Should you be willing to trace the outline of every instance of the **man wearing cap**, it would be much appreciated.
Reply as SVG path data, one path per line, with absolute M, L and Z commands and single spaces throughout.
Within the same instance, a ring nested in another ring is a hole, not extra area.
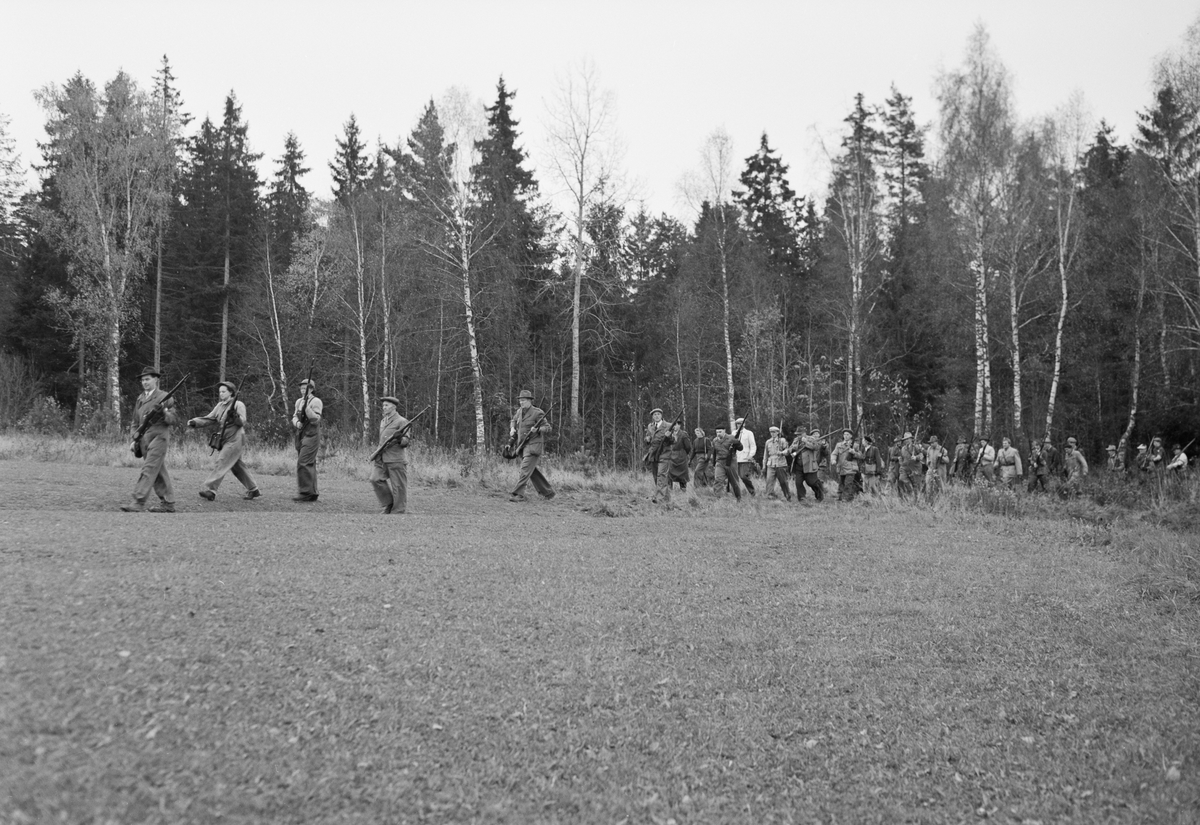
M 864 483 L 864 492 L 873 496 L 878 497 L 882 493 L 881 482 L 883 466 L 881 452 L 875 444 L 872 436 L 866 434 L 863 438 L 863 454 L 861 466 Z
M 717 495 L 722 495 L 728 488 L 739 502 L 741 499 L 741 487 L 736 470 L 736 452 L 741 443 L 728 433 L 724 427 L 718 427 L 713 441 L 714 469 L 714 480 L 713 489 Z
M 120 507 L 125 512 L 139 512 L 145 509 L 145 505 L 152 488 L 160 500 L 158 504 L 149 508 L 149 512 L 175 513 L 173 487 L 165 462 L 170 440 L 170 426 L 176 423 L 177 417 L 173 398 L 166 398 L 167 393 L 159 388 L 160 372 L 147 366 L 139 376 L 143 391 L 135 402 L 131 426 L 134 436 L 144 420 L 154 414 L 161 403 L 161 414 L 146 430 L 141 439 L 140 449 L 143 457 L 143 465 L 130 504 Z
M 1001 448 L 996 452 L 995 463 L 1000 469 L 1000 479 L 1003 486 L 1012 488 L 1017 479 L 1024 476 L 1022 461 L 1018 450 L 1012 446 L 1009 437 L 1003 437 Z
M 796 457 L 796 487 L 797 501 L 805 501 L 805 485 L 812 490 L 815 501 L 820 502 L 824 499 L 823 487 L 819 475 L 820 463 L 828 458 L 829 450 L 825 441 L 821 436 L 819 428 L 812 428 L 808 435 L 798 434 L 789 449 Z
M 658 476 L 658 467 L 655 458 L 657 448 L 665 436 L 669 434 L 670 424 L 663 420 L 663 412 L 661 408 L 654 408 L 651 412 L 651 420 L 645 427 L 643 438 L 646 449 L 643 459 L 643 464 L 656 480 Z
M 781 435 L 780 426 L 769 426 L 769 437 L 765 444 L 765 465 L 767 478 L 766 489 L 766 494 L 768 498 L 774 497 L 774 488 L 777 481 L 781 489 L 784 497 L 789 503 L 792 499 L 788 479 L 788 443 Z
M 527 500 L 524 494 L 526 485 L 531 483 L 536 492 L 547 500 L 554 498 L 555 491 L 537 465 L 544 451 L 544 436 L 551 431 L 551 426 L 546 419 L 544 411 L 533 405 L 533 396 L 530 390 L 522 390 L 518 396 L 518 407 L 510 423 L 510 436 L 515 436 L 517 443 L 525 442 L 522 451 L 518 481 L 510 496 L 510 501 L 523 502 Z
M 1053 476 L 1061 472 L 1061 457 L 1059 451 L 1053 445 L 1051 437 L 1048 433 L 1043 441 L 1042 452 L 1047 464 L 1049 474 Z
M 921 448 L 914 444 L 914 435 L 906 430 L 901 437 L 901 445 L 899 459 L 899 473 L 897 487 L 897 492 L 901 498 L 915 498 L 921 489 L 922 483 L 922 465 L 923 457 Z
M 1158 480 L 1162 479 L 1168 462 L 1166 457 L 1163 439 L 1159 436 L 1155 436 L 1152 440 L 1149 448 L 1150 458 L 1150 468 L 1155 474 Z
M 926 468 L 925 477 L 925 495 L 931 501 L 940 492 L 946 481 L 946 469 L 949 463 L 949 454 L 945 447 L 940 444 L 938 436 L 930 434 L 929 442 L 924 451 L 924 459 Z
M 967 480 L 970 467 L 970 450 L 967 441 L 964 437 L 958 436 L 952 466 L 952 476 L 955 481 L 963 481 Z
M 1106 469 L 1109 473 L 1113 473 L 1117 472 L 1116 460 L 1117 454 L 1116 444 L 1109 444 L 1106 448 Z
M 714 460 L 712 439 L 707 437 L 703 428 L 696 427 L 694 431 L 695 435 L 689 457 L 689 461 L 693 472 L 693 481 L 697 487 L 703 486 L 710 487 L 713 483 L 714 474 L 713 467 Z
M 236 386 L 226 380 L 218 384 L 218 402 L 207 416 L 197 417 L 189 420 L 186 425 L 191 428 L 217 427 L 216 431 L 210 439 L 210 446 L 215 446 L 218 451 L 217 464 L 209 478 L 205 480 L 199 492 L 200 497 L 212 502 L 216 497 L 216 492 L 226 473 L 232 473 L 247 491 L 244 497 L 251 500 L 260 496 L 260 492 L 242 459 L 244 451 L 244 428 L 246 424 L 246 407 L 241 400 L 236 399 Z
M 1066 485 L 1060 492 L 1064 495 L 1078 495 L 1084 478 L 1088 475 L 1089 471 L 1087 462 L 1081 451 L 1078 450 L 1076 437 L 1069 437 L 1063 459 L 1066 476 Z
M 755 496 L 755 491 L 752 479 L 752 475 L 756 461 L 757 445 L 754 433 L 748 428 L 744 427 L 744 417 L 739 417 L 733 422 L 734 432 L 738 433 L 738 439 L 742 445 L 737 452 L 736 459 L 738 467 L 738 475 L 750 496 Z
M 411 439 L 407 433 L 399 439 L 393 438 L 409 424 L 408 420 L 398 413 L 399 400 L 391 395 L 380 398 L 382 413 L 379 428 L 379 447 L 383 450 L 373 463 L 370 481 L 379 502 L 381 514 L 402 514 L 406 512 L 407 466 L 405 451 Z
M 1134 459 L 1134 464 L 1138 472 L 1138 481 L 1139 485 L 1143 484 L 1149 477 L 1152 465 L 1150 456 L 1146 443 L 1142 443 L 1137 446 L 1137 453 Z
M 298 502 L 316 502 L 318 497 L 316 463 L 320 442 L 320 423 L 323 411 L 323 403 L 315 394 L 315 383 L 309 377 L 300 384 L 301 396 L 295 401 L 292 423 L 296 430 L 298 495 L 292 499 Z
M 979 447 L 976 458 L 976 477 L 982 476 L 985 481 L 990 484 L 994 482 L 995 477 L 994 472 L 996 452 L 994 447 L 990 443 L 990 438 L 986 435 L 979 438 Z
M 831 460 L 837 474 L 839 483 L 838 496 L 839 501 L 852 501 L 857 491 L 856 477 L 859 471 L 858 460 L 860 456 L 852 443 L 853 431 L 845 428 L 842 440 L 834 448 Z
M 1172 458 L 1166 469 L 1169 471 L 1171 477 L 1177 481 L 1181 481 L 1185 478 L 1188 467 L 1188 457 L 1179 443 L 1175 443 L 1172 448 L 1173 452 Z
M 1044 492 L 1048 491 L 1047 483 L 1049 468 L 1041 446 L 1034 444 L 1031 451 L 1030 462 L 1031 473 L 1028 488 L 1029 493 L 1039 491 Z

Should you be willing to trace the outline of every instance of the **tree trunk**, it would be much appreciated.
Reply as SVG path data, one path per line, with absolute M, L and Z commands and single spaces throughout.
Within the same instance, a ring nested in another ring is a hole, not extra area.
M 485 445 L 485 427 L 483 405 L 482 369 L 478 350 L 470 280 L 471 265 L 469 252 L 470 246 L 469 239 L 464 237 L 460 247 L 462 286 L 462 295 L 465 313 L 466 328 L 472 372 L 475 421 L 475 442 L 474 451 L 477 455 L 482 453 Z M 464 227 L 463 234 L 467 233 Z
M 985 386 L 987 381 L 987 330 L 985 273 L 982 257 L 976 257 L 974 299 L 974 331 L 976 374 L 976 381 L 974 411 L 974 421 L 975 437 L 988 433 L 987 426 L 990 416 L 986 408 Z
M 1060 246 L 1059 262 L 1060 286 L 1060 305 L 1056 329 L 1055 341 L 1054 364 L 1051 385 L 1049 393 L 1045 426 L 1045 437 L 1050 437 L 1051 433 L 1062 366 L 1062 349 L 1063 333 L 1068 306 L 1068 292 L 1067 271 L 1061 245 Z
M 1146 276 L 1144 264 L 1139 266 L 1138 279 L 1138 289 L 1135 310 L 1133 329 L 1133 359 L 1130 378 L 1130 403 L 1127 421 L 1122 437 L 1122 449 L 1127 450 L 1136 422 L 1139 401 L 1142 337 L 1142 316 L 1146 286 Z M 1121 453 L 1124 458 L 1126 453 Z
M 154 348 L 153 365 L 156 370 L 161 370 L 161 328 L 163 273 L 162 258 L 162 231 L 160 227 L 156 240 L 156 276 L 154 314 Z
M 229 295 L 231 255 L 230 247 L 231 243 L 230 228 L 229 224 L 230 220 L 227 210 L 225 220 L 224 249 L 223 290 L 221 340 L 220 347 L 219 380 L 226 380 L 229 306 Z
M 1022 363 L 1020 331 L 1018 297 L 1016 281 L 1017 274 L 1015 265 L 1009 269 L 1010 328 L 1011 332 L 1011 361 L 1013 373 L 1012 396 L 1013 409 L 1012 416 L 1012 439 L 1014 444 L 1020 439 L 1023 425 L 1022 406 Z
M 581 306 L 581 288 L 585 265 L 584 256 L 583 227 L 584 216 L 582 199 L 580 199 L 576 220 L 575 258 L 572 310 L 572 356 L 570 418 L 573 435 L 582 433 L 582 424 L 580 406 L 580 387 L 581 379 L 580 356 Z
M 735 419 L 734 398 L 734 387 L 730 323 L 730 307 L 728 275 L 724 233 L 724 218 L 719 216 L 718 241 L 718 254 L 722 286 L 723 316 L 723 339 L 726 361 L 726 397 L 728 419 L 731 426 Z M 721 210 L 721 204 L 716 207 Z

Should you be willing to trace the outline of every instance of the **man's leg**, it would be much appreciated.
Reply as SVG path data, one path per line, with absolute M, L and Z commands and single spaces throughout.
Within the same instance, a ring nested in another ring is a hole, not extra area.
M 738 474 L 749 495 L 753 497 L 756 494 L 752 479 L 752 466 L 751 462 L 741 462 L 738 466 Z
M 389 474 L 387 468 L 382 462 L 377 460 L 372 465 L 371 475 L 369 479 L 381 509 L 381 514 L 387 514 L 392 512 L 394 502 L 389 480 Z
M 301 441 L 297 459 L 297 470 L 298 492 L 301 497 L 315 498 L 318 494 L 316 464 L 320 438 L 319 432 L 310 435 L 306 435 Z
M 391 514 L 402 514 L 406 512 L 407 494 L 407 465 L 405 461 L 386 464 L 392 496 Z

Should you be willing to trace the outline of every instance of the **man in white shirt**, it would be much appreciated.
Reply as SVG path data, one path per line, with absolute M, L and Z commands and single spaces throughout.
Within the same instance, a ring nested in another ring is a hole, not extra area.
M 754 434 L 749 428 L 744 427 L 744 417 L 738 417 L 733 423 L 733 432 L 738 434 L 738 428 L 741 427 L 740 434 L 737 436 L 742 445 L 736 454 L 739 476 L 750 496 L 755 496 L 755 490 L 751 479 L 757 450 L 757 446 Z

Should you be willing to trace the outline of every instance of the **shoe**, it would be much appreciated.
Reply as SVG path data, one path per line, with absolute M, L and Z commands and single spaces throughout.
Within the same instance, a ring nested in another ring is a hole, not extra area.
M 143 502 L 134 501 L 129 504 L 121 506 L 121 511 L 126 512 L 141 512 L 145 510 L 145 506 Z
M 169 503 L 164 501 L 149 508 L 148 512 L 157 513 L 175 513 L 176 511 L 173 503 Z
M 199 490 L 199 496 L 204 499 L 210 502 L 214 501 L 216 497 L 215 493 L 209 490 Z
M 527 502 L 527 499 L 524 495 L 514 494 L 509 497 L 510 502 L 518 503 L 522 503 Z
M 293 497 L 292 501 L 299 502 L 314 502 L 318 500 L 318 495 L 300 495 Z
M 250 490 L 244 495 L 244 499 L 252 500 L 261 496 L 261 492 L 256 488 L 251 490 Z
M 555 496 L 557 494 L 553 491 L 543 496 L 543 498 L 547 501 L 552 500 Z

